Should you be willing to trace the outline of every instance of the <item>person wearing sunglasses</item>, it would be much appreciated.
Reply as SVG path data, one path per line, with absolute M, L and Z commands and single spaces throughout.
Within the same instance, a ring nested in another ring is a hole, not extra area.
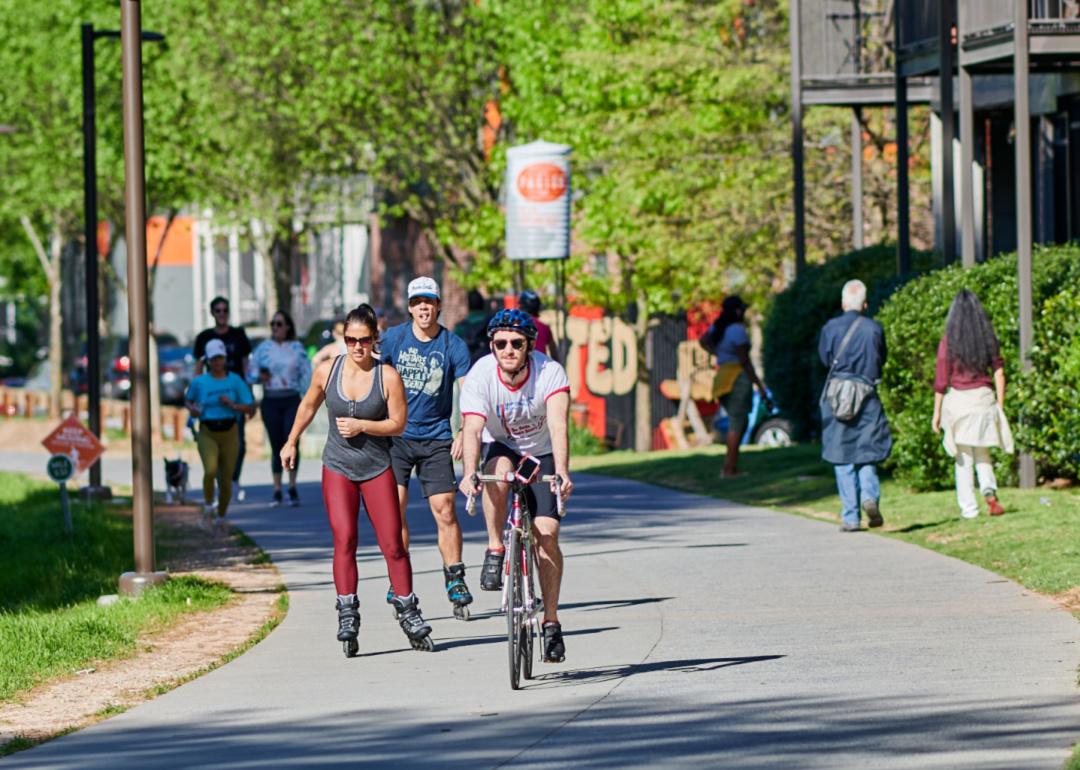
M 570 398 L 569 380 L 562 365 L 535 349 L 537 330 L 530 314 L 518 309 L 504 309 L 494 315 L 488 326 L 492 355 L 479 359 L 464 381 L 460 402 L 463 421 L 464 476 L 458 488 L 467 496 L 480 492 L 476 474 L 481 466 L 485 474 L 502 474 L 516 470 L 526 453 L 540 461 L 540 475 L 558 474 L 562 482 L 556 493 L 564 499 L 574 490 L 569 473 L 568 421 Z M 546 483 L 537 483 L 530 486 L 534 532 L 539 552 L 540 579 L 544 601 L 544 661 L 561 662 L 565 657 L 565 646 L 557 611 L 563 566 L 559 540 L 560 522 L 557 497 Z M 502 588 L 504 549 L 502 538 L 507 513 L 508 483 L 483 484 L 483 505 L 488 534 L 488 545 L 481 573 L 481 590 L 496 591 Z M 492 439 L 482 463 L 480 459 L 482 434 L 486 430 Z
M 260 406 L 262 418 L 271 446 L 271 465 L 273 484 L 271 508 L 283 503 L 282 488 L 283 470 L 279 455 L 294 420 L 302 394 L 306 392 L 311 380 L 311 366 L 304 345 L 296 339 L 295 323 L 287 312 L 280 310 L 271 318 L 271 337 L 258 345 L 254 352 L 248 374 L 250 381 L 262 383 L 263 396 Z M 297 508 L 300 504 L 297 488 L 298 461 L 289 471 L 288 493 L 290 505 Z
M 405 429 L 407 407 L 403 381 L 395 369 L 376 360 L 372 351 L 378 339 L 376 314 L 369 304 L 361 304 L 346 316 L 344 340 L 349 352 L 317 367 L 279 457 L 284 467 L 291 470 L 297 463 L 299 438 L 311 422 L 321 404 L 326 404 L 329 427 L 322 458 L 322 482 L 323 498 L 333 536 L 333 574 L 337 594 L 338 640 L 350 645 L 355 643 L 360 623 L 356 593 L 358 578 L 356 557 L 359 506 L 362 499 L 390 576 L 393 604 L 400 623 L 414 649 L 431 651 L 431 629 L 420 614 L 408 552 L 402 540 L 402 519 L 391 462 L 390 441 Z
M 419 277 L 410 282 L 407 293 L 411 320 L 386 330 L 380 345 L 381 360 L 395 367 L 403 381 L 408 404 L 408 420 L 404 433 L 392 441 L 391 453 L 402 515 L 404 544 L 409 547 L 409 532 L 406 517 L 409 481 L 414 469 L 436 523 L 447 593 L 456 617 L 468 619 L 467 606 L 474 600 L 464 580 L 465 568 L 462 558 L 462 535 L 456 512 L 456 481 L 453 460 L 461 458 L 460 437 L 454 440 L 450 422 L 453 409 L 453 386 L 470 370 L 471 358 L 466 342 L 437 322 L 441 306 L 439 286 L 431 277 Z
M 193 354 L 195 358 L 195 376 L 201 375 L 205 371 L 204 363 L 207 344 L 213 340 L 219 340 L 224 344 L 226 352 L 227 370 L 244 380 L 248 367 L 248 359 L 252 351 L 252 347 L 243 327 L 230 326 L 230 305 L 228 299 L 222 296 L 215 296 L 208 305 L 215 324 L 197 335 L 193 348 Z M 245 429 L 245 414 L 237 414 L 238 440 L 238 453 L 233 471 L 232 485 L 237 501 L 245 500 L 245 493 L 240 483 L 240 478 L 246 452 Z

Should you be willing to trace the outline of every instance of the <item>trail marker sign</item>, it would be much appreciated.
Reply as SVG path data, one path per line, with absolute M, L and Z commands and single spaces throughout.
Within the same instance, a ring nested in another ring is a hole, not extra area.
M 76 418 L 71 416 L 61 422 L 41 443 L 54 455 L 62 454 L 68 456 L 74 464 L 76 474 L 80 474 L 96 462 L 105 449 L 97 437 Z

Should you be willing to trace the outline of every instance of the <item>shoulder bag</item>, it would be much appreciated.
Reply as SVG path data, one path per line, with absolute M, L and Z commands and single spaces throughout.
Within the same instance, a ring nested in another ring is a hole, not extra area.
M 864 319 L 861 315 L 854 321 L 842 340 L 832 361 L 826 381 L 823 396 L 835 418 L 843 422 L 851 422 L 858 418 L 869 395 L 874 392 L 874 386 L 857 379 L 834 377 L 833 374 L 843 353 L 851 340 L 856 329 Z

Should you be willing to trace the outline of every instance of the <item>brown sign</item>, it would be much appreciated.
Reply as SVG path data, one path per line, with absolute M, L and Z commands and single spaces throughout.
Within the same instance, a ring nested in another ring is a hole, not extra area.
M 61 422 L 42 442 L 51 454 L 63 454 L 71 458 L 75 465 L 75 473 L 81 473 L 91 466 L 106 449 L 89 429 L 84 426 L 79 420 L 72 416 Z

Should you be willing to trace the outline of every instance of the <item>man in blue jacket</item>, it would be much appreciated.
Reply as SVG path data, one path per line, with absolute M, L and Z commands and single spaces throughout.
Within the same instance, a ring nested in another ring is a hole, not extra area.
M 886 357 L 886 348 L 883 327 L 877 322 L 862 315 L 867 308 L 865 283 L 852 279 L 844 285 L 842 292 L 842 314 L 826 323 L 820 333 L 819 354 L 823 364 L 831 369 L 830 378 L 854 380 L 872 388 L 852 419 L 842 421 L 836 417 L 823 392 L 820 405 L 822 421 L 822 458 L 833 465 L 842 506 L 842 531 L 851 532 L 860 530 L 860 507 L 866 513 L 868 527 L 880 527 L 883 523 L 880 507 L 880 486 L 875 465 L 889 457 L 892 445 L 890 430 L 876 391 Z

